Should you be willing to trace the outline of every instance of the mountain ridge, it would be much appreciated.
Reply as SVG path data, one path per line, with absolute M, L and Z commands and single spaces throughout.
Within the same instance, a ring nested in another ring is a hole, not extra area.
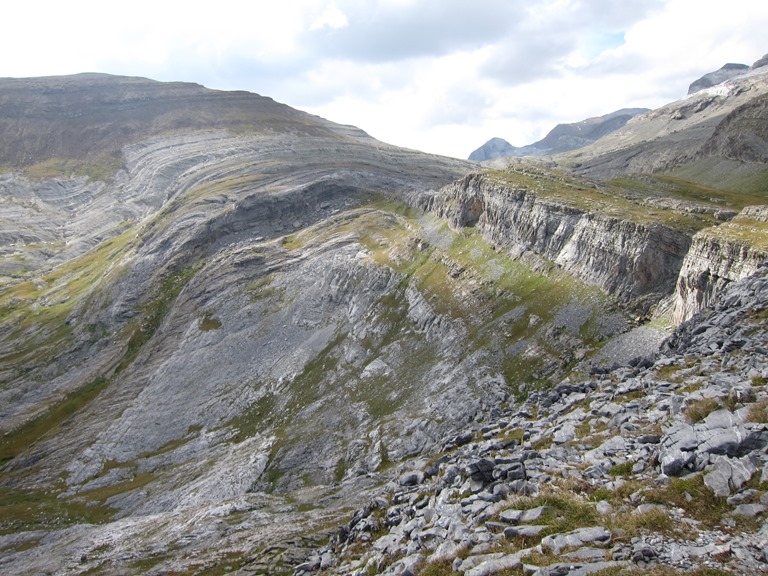
M 588 144 L 608 133 L 618 129 L 634 116 L 650 110 L 645 108 L 624 108 L 608 114 L 583 120 L 579 122 L 566 124 L 558 124 L 542 139 L 534 143 L 520 147 L 513 146 L 501 138 L 494 138 L 470 154 L 469 160 L 480 162 L 500 157 L 517 156 L 539 156 L 558 153 L 579 148 Z
M 605 484 L 604 501 L 625 515 L 662 478 L 684 481 L 697 505 L 722 504 L 711 529 L 726 534 L 736 507 L 761 501 L 767 490 L 756 469 L 768 465 L 756 446 L 719 453 L 707 449 L 717 426 L 696 430 L 695 462 L 678 455 L 680 408 L 711 397 L 757 440 L 768 435 L 763 419 L 745 420 L 765 402 L 766 366 L 756 343 L 763 335 L 766 198 L 656 172 L 617 171 L 623 178 L 605 181 L 598 170 L 627 150 L 591 148 L 552 160 L 513 159 L 503 169 L 478 171 L 476 164 L 389 146 L 358 131 L 242 93 L 219 111 L 211 103 L 231 96 L 195 86 L 88 76 L 39 82 L 114 82 L 113 90 L 91 92 L 103 110 L 123 106 L 126 81 L 144 121 L 110 139 L 102 117 L 74 117 L 88 138 L 67 162 L 45 165 L 60 153 L 32 138 L 30 164 L 8 159 L 0 180 L 0 272 L 0 565 L 4 572 L 117 573 L 427 573 L 429 563 L 471 574 L 523 569 L 521 549 L 493 515 L 543 495 L 560 461 L 575 480 L 566 496 L 589 518 L 596 518 L 589 495 Z M 621 130 L 659 137 L 672 122 L 680 124 L 680 168 L 699 161 L 698 149 L 720 162 L 744 161 L 754 172 L 765 168 L 761 151 L 762 77 L 756 72 L 719 95 L 701 95 L 634 118 Z M 658 507 L 654 524 L 580 525 L 579 551 L 612 543 L 604 562 L 677 564 L 652 542 L 673 539 L 668 522 L 700 521 L 697 513 Z M 727 559 L 716 546 L 695 557 L 688 534 L 681 550 L 690 571 L 706 561 L 748 574 L 764 536 L 757 524 L 735 542 Z M 568 535 L 563 523 L 522 535 L 553 566 L 567 557 L 545 543 Z M 747 466 L 742 449 L 757 463 L 748 481 L 728 488 L 731 504 L 707 496 L 726 489 L 715 473 Z M 192 120 L 173 115 L 177 91 L 200 93 L 208 113 Z M 0 140 L 11 149 L 22 119 L 0 122 Z M 99 176 L 82 172 L 101 162 L 95 142 L 116 154 Z M 684 357 L 659 344 L 682 321 L 675 346 L 692 352 Z M 713 370 L 717 360 L 717 383 L 705 384 L 699 370 Z M 599 448 L 586 470 L 578 455 Z M 730 138 L 748 127 L 753 135 L 746 143 Z M 169 90 L 169 102 L 151 103 L 158 90 Z M 695 116 L 717 110 L 702 129 Z M 653 418 L 639 418 L 642 396 Z M 578 561 L 590 571 L 600 562 Z

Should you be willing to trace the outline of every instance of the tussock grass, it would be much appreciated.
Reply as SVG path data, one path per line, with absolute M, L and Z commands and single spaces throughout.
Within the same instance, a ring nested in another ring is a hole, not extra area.
M 55 529 L 82 523 L 93 524 L 105 523 L 110 520 L 115 511 L 109 507 L 71 498 L 59 498 L 57 490 L 29 490 L 0 486 L 0 534 L 7 534 L 25 531 Z
M 702 421 L 711 413 L 721 408 L 720 405 L 716 398 L 704 398 L 692 402 L 686 405 L 683 411 L 688 422 L 692 424 Z
M 768 424 L 768 399 L 764 399 L 751 405 L 750 406 L 745 420 L 748 422 Z

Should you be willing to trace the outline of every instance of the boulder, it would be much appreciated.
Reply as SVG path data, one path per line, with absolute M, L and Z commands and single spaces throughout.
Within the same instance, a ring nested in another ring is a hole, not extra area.
M 725 457 L 720 457 L 715 461 L 710 470 L 704 477 L 704 483 L 715 495 L 723 497 L 728 496 L 734 491 L 739 490 L 752 476 L 756 472 L 756 468 L 747 456 L 738 460 Z
M 556 534 L 548 536 L 542 539 L 541 544 L 543 549 L 548 549 L 555 554 L 560 554 L 563 549 L 570 547 L 581 547 L 586 544 L 590 544 L 594 543 L 603 545 L 607 545 L 610 543 L 612 536 L 611 532 L 602 527 L 588 527 L 575 530 L 571 532 L 563 534 Z
M 468 473 L 471 479 L 477 482 L 488 483 L 492 482 L 494 480 L 493 473 L 495 467 L 495 463 L 488 459 L 483 458 L 468 465 Z

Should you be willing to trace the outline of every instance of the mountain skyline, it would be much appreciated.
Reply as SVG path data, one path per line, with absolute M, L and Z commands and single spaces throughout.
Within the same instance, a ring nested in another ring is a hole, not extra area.
M 464 159 L 476 145 L 497 134 L 516 144 L 539 141 L 553 126 L 627 107 L 655 107 L 684 96 L 690 81 L 729 62 L 751 63 L 765 53 L 763 38 L 768 19 L 768 7 L 744 0 L 728 4 L 682 0 L 652 0 L 620 6 L 606 1 L 581 2 L 553 0 L 532 5 L 495 0 L 484 3 L 481 11 L 458 1 L 386 0 L 290 0 L 268 6 L 226 1 L 215 11 L 173 2 L 155 3 L 140 1 L 118 16 L 80 0 L 64 5 L 51 2 L 9 7 L 5 20 L 14 23 L 0 41 L 5 53 L 15 55 L 0 64 L 0 77 L 29 77 L 95 72 L 198 83 L 215 89 L 252 91 L 336 122 L 358 126 L 383 142 Z

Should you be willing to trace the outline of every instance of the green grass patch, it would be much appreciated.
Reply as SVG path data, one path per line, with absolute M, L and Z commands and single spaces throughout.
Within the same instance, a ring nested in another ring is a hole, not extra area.
M 81 388 L 66 395 L 64 399 L 51 405 L 45 412 L 5 435 L 0 440 L 0 465 L 18 456 L 46 435 L 53 433 L 66 421 L 75 415 L 97 397 L 99 393 L 109 385 L 110 381 L 107 377 L 98 377 Z
M 249 282 L 244 289 L 253 303 L 254 302 L 271 299 L 275 299 L 282 300 L 284 293 L 284 288 L 271 285 L 274 279 L 274 274 L 270 274 Z
M 715 227 L 709 228 L 701 232 L 701 234 L 714 238 L 742 244 L 763 251 L 768 250 L 768 223 L 743 217 L 738 217 L 730 221 Z
M 762 163 L 748 163 L 711 156 L 689 162 L 673 170 L 660 178 L 668 178 L 674 182 L 678 180 L 699 184 L 705 187 L 712 187 L 716 189 L 712 196 L 730 203 L 737 209 L 746 205 L 757 204 L 764 204 L 768 198 L 768 171 Z
M 105 486 L 84 491 L 78 494 L 77 499 L 83 499 L 87 502 L 98 502 L 103 503 L 110 498 L 117 495 L 126 493 L 144 487 L 156 479 L 153 473 L 146 472 L 136 474 L 131 478 L 126 480 Z
M 59 498 L 57 490 L 25 490 L 0 485 L 0 534 L 8 534 L 26 531 L 57 529 L 81 523 L 100 524 L 110 520 L 115 510 L 102 505 L 95 505 L 68 498 Z
M 232 427 L 237 433 L 229 440 L 234 443 L 239 443 L 260 433 L 264 432 L 270 419 L 276 417 L 275 412 L 277 404 L 275 396 L 271 393 L 267 393 L 259 398 L 257 401 L 227 423 L 225 427 Z
M 116 153 L 104 155 L 92 161 L 58 157 L 49 159 L 24 168 L 23 173 L 29 178 L 38 180 L 52 178 L 86 177 L 90 180 L 110 182 L 117 171 L 125 167 L 124 160 L 121 153 Z
M 103 242 L 97 247 L 84 255 L 60 265 L 44 275 L 38 282 L 26 281 L 0 288 L 0 322 L 15 327 L 3 340 L 12 344 L 8 347 L 10 351 L 0 358 L 0 368 L 7 366 L 17 371 L 44 364 L 47 359 L 61 354 L 72 332 L 66 321 L 75 306 L 111 275 L 120 273 L 122 257 L 130 250 L 135 239 L 135 231 L 131 228 L 119 235 Z
M 706 214 L 691 214 L 656 206 L 651 209 L 642 202 L 643 198 L 636 198 L 637 194 L 630 194 L 621 188 L 629 182 L 615 181 L 609 185 L 599 186 L 579 179 L 564 171 L 529 166 L 490 171 L 486 172 L 492 180 L 514 190 L 522 190 L 535 193 L 537 197 L 555 202 L 583 212 L 590 212 L 643 224 L 662 224 L 691 233 L 710 225 L 715 222 L 714 216 Z
M 548 526 L 536 537 L 537 541 L 546 536 L 552 534 L 569 532 L 583 527 L 597 525 L 600 519 L 593 504 L 581 498 L 568 494 L 561 494 L 551 493 L 541 495 L 534 498 L 525 497 L 514 500 L 510 503 L 510 509 L 526 510 L 544 506 L 545 509 L 536 524 Z
M 628 475 L 632 473 L 634 463 L 630 461 L 627 461 L 622 463 L 614 465 L 608 470 L 608 474 L 612 476 L 624 476 Z
M 723 189 L 670 174 L 657 174 L 651 175 L 645 174 L 640 176 L 627 176 L 609 181 L 608 183 L 617 187 L 635 191 L 651 193 L 651 195 L 676 198 L 681 200 L 698 203 L 713 208 L 729 209 L 738 211 L 749 205 L 766 203 L 766 197 L 758 194 L 751 194 L 743 191 Z

